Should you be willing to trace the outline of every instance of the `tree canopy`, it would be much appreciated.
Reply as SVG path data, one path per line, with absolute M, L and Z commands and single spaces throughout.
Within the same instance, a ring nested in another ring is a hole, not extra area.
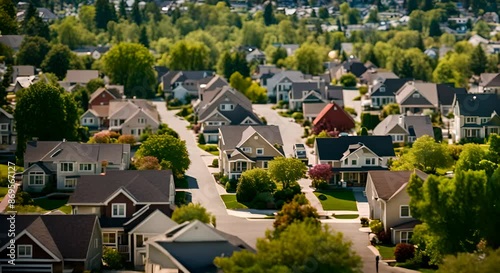
M 236 193 L 236 197 L 239 202 L 250 202 L 260 193 L 264 192 L 268 192 L 273 193 L 276 189 L 276 184 L 271 179 L 267 171 L 263 169 L 259 168 L 255 168 L 243 172 L 239 180 L 237 187 Z
M 172 216 L 172 220 L 180 224 L 187 221 L 198 220 L 204 223 L 211 223 L 214 216 L 210 213 L 200 204 L 189 203 L 188 205 L 181 206 L 174 210 Z
M 304 163 L 300 160 L 296 158 L 290 158 L 278 157 L 269 162 L 269 168 L 268 170 L 271 178 L 277 182 L 282 183 L 283 188 L 287 188 L 305 176 L 307 169 Z

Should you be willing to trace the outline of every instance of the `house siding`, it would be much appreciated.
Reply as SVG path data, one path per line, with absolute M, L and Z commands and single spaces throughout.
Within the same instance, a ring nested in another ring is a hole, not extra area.
M 132 201 L 128 197 L 121 193 L 120 194 L 115 197 L 115 198 L 108 202 L 108 204 L 105 208 L 105 212 L 104 216 L 110 218 L 112 217 L 112 204 L 117 203 L 125 203 L 126 205 L 126 217 L 132 217 L 132 214 L 135 213 L 136 209 Z
M 90 242 L 85 264 L 84 266 L 85 270 L 89 270 L 94 271 L 99 270 L 101 266 L 102 250 L 102 232 L 98 220 L 96 220 L 95 223 L 94 228 Z M 97 239 L 97 244 L 95 243 Z
M 387 203 L 387 207 L 385 212 L 386 218 L 384 223 L 384 227 L 386 231 L 395 226 L 401 224 L 411 221 L 416 220 L 412 217 L 406 218 L 400 218 L 400 205 L 409 205 L 411 199 L 405 189 L 400 192 L 389 201 Z M 410 213 L 411 216 L 411 210 Z
M 158 120 L 154 120 L 155 117 L 151 117 L 142 111 L 141 111 L 136 114 L 136 115 L 131 118 L 130 118 L 122 124 L 122 134 L 132 134 L 132 129 L 141 129 L 144 131 L 148 126 L 152 131 L 154 134 L 158 130 L 159 124 Z M 143 124 L 139 123 L 139 122 L 140 117 L 141 118 L 145 119 L 145 123 Z M 138 139 L 141 136 L 137 134 L 137 130 L 135 135 Z
M 29 192 L 41 192 L 46 185 L 50 183 L 52 183 L 53 179 L 51 175 L 44 174 L 44 184 L 42 185 L 29 185 L 29 181 L 30 177 L 29 172 L 44 172 L 37 164 L 30 169 L 28 170 L 28 174 L 23 176 L 22 178 L 23 190 Z
M 109 102 L 114 99 L 116 99 L 108 92 L 104 91 L 92 100 L 89 103 L 89 109 L 92 109 L 93 106 L 105 105 L 109 105 Z
M 32 259 L 46 259 L 51 260 L 54 258 L 44 250 L 35 242 L 29 237 L 27 235 L 23 235 L 17 239 L 15 243 L 16 247 L 16 254 L 17 252 L 17 246 L 20 245 L 32 245 Z M 4 249 L 0 254 L 1 257 L 7 257 L 8 252 L 9 250 L 8 249 Z
M 90 112 L 86 112 L 85 114 L 81 116 L 80 120 L 80 124 L 83 126 L 91 128 L 95 128 L 97 129 L 100 125 L 100 119 Z M 84 121 L 85 117 L 88 121 L 88 118 L 93 118 L 93 122 L 91 123 L 84 123 Z

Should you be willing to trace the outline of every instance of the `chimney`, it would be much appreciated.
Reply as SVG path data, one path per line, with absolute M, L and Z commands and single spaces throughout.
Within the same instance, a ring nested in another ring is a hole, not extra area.
M 400 115 L 399 118 L 398 124 L 404 128 L 405 126 L 405 119 L 404 115 Z

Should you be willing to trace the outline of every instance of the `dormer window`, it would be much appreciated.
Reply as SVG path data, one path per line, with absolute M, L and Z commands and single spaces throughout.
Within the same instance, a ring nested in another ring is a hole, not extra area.
M 74 163 L 70 162 L 63 162 L 65 163 L 61 163 L 61 172 L 73 172 L 74 170 Z
M 126 204 L 122 203 L 115 203 L 117 204 L 112 204 L 112 217 L 117 218 L 122 218 L 126 217 Z
M 466 117 L 465 119 L 465 123 L 476 123 L 476 117 Z
M 220 106 L 220 110 L 223 111 L 227 111 L 232 110 L 234 109 L 234 105 L 232 104 L 221 104 Z
M 380 87 L 379 91 L 380 89 L 380 92 L 385 92 L 386 90 L 385 86 L 381 86 L 383 87 Z
M 420 98 L 420 94 L 418 92 L 414 92 L 412 96 L 414 98 Z
M 17 256 L 19 258 L 32 258 L 32 245 L 18 245 L 17 248 L 18 253 Z

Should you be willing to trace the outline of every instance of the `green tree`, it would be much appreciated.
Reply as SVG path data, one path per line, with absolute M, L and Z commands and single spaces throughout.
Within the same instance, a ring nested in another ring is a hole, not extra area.
M 267 102 L 267 89 L 263 87 L 261 87 L 258 83 L 254 82 L 253 81 L 244 94 L 254 103 L 262 104 Z
M 311 269 L 311 265 L 313 260 L 315 272 L 334 272 L 357 273 L 362 272 L 362 265 L 361 258 L 351 249 L 352 243 L 345 240 L 342 233 L 334 232 L 327 226 L 322 226 L 313 221 L 306 221 L 304 222 L 296 222 L 290 225 L 282 232 L 276 235 L 268 234 L 267 239 L 258 239 L 257 244 L 257 253 L 245 251 L 237 252 L 230 257 L 219 257 L 215 259 L 214 263 L 225 272 L 250 272 L 281 273 L 297 271 L 298 272 L 304 272 Z
M 92 31 L 95 29 L 96 22 L 96 10 L 95 6 L 87 5 L 81 6 L 78 15 L 78 17 L 80 21 L 87 29 L 87 30 Z
M 380 114 L 380 118 L 383 119 L 390 115 L 400 114 L 400 109 L 399 104 L 395 103 L 389 103 L 391 104 L 384 105 L 382 110 Z
M 489 26 L 485 21 L 481 20 L 479 20 L 474 26 L 473 31 L 484 38 L 489 39 L 491 30 Z
M 120 0 L 119 7 L 119 14 L 120 18 L 127 19 L 127 5 L 125 0 Z
M 14 4 L 14 2 L 10 0 L 0 0 L 0 33 L 4 35 L 18 34 L 18 25 L 16 15 L 16 10 Z
M 67 71 L 70 67 L 70 61 L 74 53 L 71 52 L 67 45 L 58 44 L 53 46 L 52 46 L 41 65 L 42 71 L 44 72 L 53 73 L 58 77 L 59 81 L 65 78 Z
M 451 156 L 445 144 L 436 143 L 434 139 L 428 135 L 424 135 L 415 141 L 408 153 L 398 159 L 399 162 L 395 162 L 391 169 L 400 170 L 417 168 L 428 173 L 435 173 L 437 168 L 444 168 L 449 166 L 451 162 Z
M 368 136 L 368 132 L 366 127 L 362 127 L 360 131 L 360 135 L 363 136 Z
M 243 77 L 239 72 L 234 72 L 229 79 L 229 83 L 231 87 L 232 87 L 244 94 L 245 94 L 248 89 L 251 85 L 251 80 L 248 78 Z
M 37 15 L 36 15 L 30 19 L 26 23 L 23 27 L 22 29 L 22 33 L 28 36 L 36 36 L 44 38 L 48 40 L 50 39 L 50 32 L 49 27 L 47 23 L 43 21 L 43 19 Z
M 408 14 L 411 14 L 413 11 L 418 9 L 418 1 L 416 0 L 410 0 L 406 1 L 407 6 L 407 10 Z
M 475 75 L 480 75 L 480 74 L 485 72 L 487 63 L 487 57 L 481 45 L 479 45 L 474 48 L 470 57 L 470 62 L 471 70 L 474 74 Z
M 168 58 L 168 67 L 173 70 L 205 70 L 210 69 L 211 65 L 210 60 L 209 51 L 208 47 L 203 44 L 199 42 L 189 42 L 185 40 L 181 40 L 176 43 L 170 48 L 170 52 Z
M 207 224 L 210 223 L 213 217 L 211 213 L 210 213 L 200 204 L 189 203 L 188 205 L 185 205 L 175 209 L 172 215 L 172 220 L 180 224 L 187 221 L 199 220 L 200 221 Z
M 14 116 L 16 121 L 17 139 L 17 154 L 19 158 L 23 158 L 26 142 L 33 137 L 38 137 L 39 140 L 48 141 L 60 141 L 64 138 L 68 140 L 75 140 L 77 134 L 78 120 L 77 106 L 71 95 L 59 87 L 40 81 L 21 91 L 16 95 L 17 101 Z
M 378 11 L 377 9 L 371 9 L 368 15 L 367 22 L 370 23 L 377 23 L 379 22 Z
M 92 79 L 87 83 L 86 88 L 89 94 L 91 94 L 95 92 L 98 89 L 105 86 L 104 80 L 100 78 L 95 78 L 97 79 Z
M 318 220 L 319 216 L 316 209 L 310 205 L 304 194 L 297 194 L 291 202 L 285 204 L 280 211 L 279 211 L 273 224 L 274 228 L 277 233 L 284 231 L 288 226 L 295 222 L 302 222 L 308 219 L 313 223 L 320 225 L 321 222 Z
M 141 12 L 139 8 L 139 1 L 134 1 L 133 6 L 132 4 L 131 18 L 136 24 L 140 26 L 141 25 L 143 20 Z
M 276 65 L 278 65 L 280 61 L 286 59 L 288 55 L 286 49 L 282 47 L 279 47 L 273 52 L 272 57 L 272 63 Z
M 149 40 L 146 29 L 143 25 L 140 32 L 139 43 L 143 45 L 147 48 L 149 48 Z
M 139 149 L 136 154 L 137 157 L 148 156 L 152 156 L 157 157 L 161 164 L 164 160 L 169 163 L 174 175 L 177 177 L 182 177 L 189 166 L 191 162 L 187 150 L 185 142 L 173 136 L 166 134 L 162 135 L 152 135 L 143 143 Z
M 94 5 L 95 7 L 95 18 L 96 22 L 95 24 L 97 28 L 102 29 L 107 29 L 108 22 L 116 20 L 116 16 L 115 9 L 113 5 L 110 1 L 106 0 L 96 0 Z
M 320 7 L 318 11 L 318 15 L 320 19 L 328 19 L 330 16 L 327 8 L 325 7 Z
M 250 202 L 260 193 L 266 192 L 273 193 L 276 189 L 276 185 L 271 179 L 267 171 L 263 169 L 259 168 L 248 170 L 242 173 L 237 186 L 236 195 L 238 202 Z
M 480 166 L 479 162 L 485 158 L 486 152 L 482 149 L 480 145 L 476 144 L 468 143 L 463 146 L 462 151 L 455 165 L 455 171 L 462 171 L 473 170 L 477 171 L 482 169 Z
M 269 162 L 269 167 L 268 171 L 272 179 L 277 182 L 282 183 L 284 189 L 288 188 L 306 175 L 307 167 L 303 164 L 301 160 L 294 158 L 290 158 L 278 157 Z
M 102 260 L 112 269 L 122 269 L 123 267 L 123 256 L 119 253 L 117 249 L 115 249 L 108 247 L 104 247 L 103 252 Z
M 233 73 L 237 72 L 241 74 L 242 76 L 247 77 L 250 75 L 250 71 L 244 52 L 236 52 L 232 53 L 226 52 L 221 56 L 223 57 L 219 60 L 218 67 L 219 73 L 223 75 L 227 79 L 229 79 Z
M 442 30 L 441 32 L 440 25 L 438 19 L 434 18 L 433 18 L 430 23 L 429 30 L 429 36 L 432 37 L 437 37 L 442 35 Z
M 67 45 L 70 49 L 74 49 L 83 45 L 89 45 L 93 43 L 95 39 L 94 34 L 87 30 L 83 24 L 77 20 L 77 18 L 73 16 L 68 16 L 61 21 L 57 24 L 53 25 L 53 28 L 57 34 L 57 40 L 62 44 Z
M 152 97 L 154 93 L 153 88 L 156 82 L 155 72 L 153 68 L 154 62 L 154 58 L 147 48 L 140 44 L 130 43 L 121 43 L 114 46 L 106 53 L 102 59 L 103 71 L 106 75 L 110 77 L 113 83 L 124 85 L 125 95 L 129 97 L 136 96 L 142 98 L 148 98 Z
M 268 26 L 276 23 L 276 19 L 274 14 L 274 10 L 272 1 L 267 1 L 264 5 L 264 12 L 263 16 L 265 25 Z
M 17 63 L 21 65 L 32 65 L 36 67 L 40 67 L 45 57 L 48 53 L 50 49 L 50 45 L 49 45 L 48 41 L 43 38 L 39 37 L 25 37 L 22 42 L 19 50 L 16 55 Z
M 343 87 L 355 87 L 357 83 L 357 79 L 355 75 L 349 72 L 342 75 L 340 79 L 340 82 Z
M 498 264 L 500 264 L 500 249 L 492 251 L 488 251 L 485 253 L 480 252 L 478 253 L 460 253 L 457 255 L 451 255 L 446 257 L 443 262 L 439 267 L 438 273 L 493 273 L 498 271 Z
M 323 50 L 319 45 L 315 44 L 302 44 L 299 49 L 297 49 L 294 55 L 296 59 L 297 69 L 301 71 L 305 74 L 317 75 L 324 72 L 323 61 L 324 57 L 322 56 Z
M 410 30 L 419 31 L 417 32 L 422 32 L 424 23 L 424 20 L 426 16 L 424 12 L 420 10 L 412 10 L 414 11 L 410 12 L 410 18 L 408 22 L 408 26 Z M 417 1 L 415 0 L 409 0 L 412 1 Z

